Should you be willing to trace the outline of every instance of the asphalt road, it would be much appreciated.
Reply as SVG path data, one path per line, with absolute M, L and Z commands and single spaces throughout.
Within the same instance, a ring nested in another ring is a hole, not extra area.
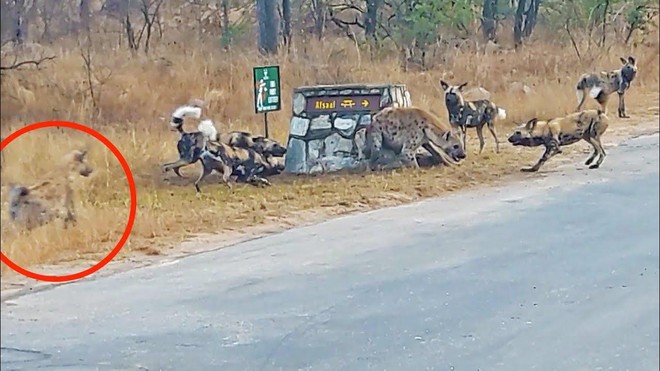
M 2 370 L 117 370 L 301 370 L 659 370 L 659 208 L 658 135 L 630 141 L 626 146 L 610 149 L 601 170 L 588 171 L 578 162 L 524 184 L 474 192 L 337 219 L 174 262 L 66 285 L 12 299 L 2 304 Z

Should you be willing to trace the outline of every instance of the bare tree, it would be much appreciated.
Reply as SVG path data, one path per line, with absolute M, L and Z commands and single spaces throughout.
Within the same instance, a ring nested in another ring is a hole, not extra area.
M 484 0 L 483 7 L 481 23 L 484 38 L 488 41 L 495 41 L 496 37 L 496 28 L 497 0 Z
M 219 0 L 219 7 L 221 11 L 221 25 L 222 29 L 221 42 L 222 45 L 225 50 L 229 50 L 231 42 L 231 36 L 229 26 L 230 28 L 229 17 L 229 0 Z
M 284 44 L 289 48 L 291 44 L 292 33 L 291 24 L 291 0 L 282 0 L 282 20 L 283 34 Z
M 367 0 L 367 7 L 366 12 L 364 15 L 364 22 L 365 34 L 367 38 L 375 38 L 377 27 L 379 9 L 382 3 L 382 0 Z
M 273 0 L 256 0 L 257 12 L 257 17 L 259 25 L 259 37 L 258 48 L 260 52 L 267 54 L 273 54 L 277 53 L 278 47 L 279 25 L 279 21 L 277 11 L 277 3 Z
M 515 46 L 518 47 L 522 44 L 523 39 L 527 38 L 531 35 L 536 24 L 537 16 L 540 4 L 540 0 L 518 0 L 518 3 L 515 16 L 514 31 L 514 38 Z
M 26 11 L 25 2 L 24 0 L 13 0 L 13 31 L 12 40 L 15 44 L 20 45 L 24 43 L 27 37 L 27 24 L 25 15 Z
M 327 15 L 327 8 L 324 0 L 312 0 L 312 6 L 314 22 L 314 28 L 315 34 L 320 41 L 323 37 L 326 23 Z
M 90 33 L 90 13 L 89 0 L 80 0 L 79 7 L 79 14 L 80 22 L 81 26 L 86 33 Z

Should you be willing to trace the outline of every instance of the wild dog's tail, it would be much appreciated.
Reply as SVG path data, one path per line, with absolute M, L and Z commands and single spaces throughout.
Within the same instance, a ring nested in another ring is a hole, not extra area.
M 218 132 L 214 125 L 213 121 L 207 119 L 200 122 L 198 126 L 198 131 L 208 140 L 213 141 L 217 141 L 218 139 Z
M 172 115 L 170 126 L 180 132 L 182 132 L 183 120 L 187 117 L 191 117 L 199 119 L 201 116 L 202 108 L 196 105 L 185 105 L 177 108 Z
M 501 120 L 506 119 L 507 115 L 505 108 L 497 107 L 497 118 Z

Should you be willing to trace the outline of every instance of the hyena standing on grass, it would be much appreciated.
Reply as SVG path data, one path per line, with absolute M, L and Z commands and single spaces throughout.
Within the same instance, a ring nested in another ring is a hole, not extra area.
M 87 160 L 87 150 L 75 150 L 64 156 L 61 166 L 45 176 L 46 180 L 32 186 L 26 186 L 14 184 L 10 184 L 10 219 L 18 225 L 28 230 L 47 223 L 55 219 L 62 219 L 65 230 L 70 224 L 74 226 L 77 222 L 75 209 L 73 183 L 77 177 L 89 177 L 93 171 Z
M 600 167 L 606 155 L 600 139 L 609 126 L 609 119 L 603 110 L 587 110 L 570 114 L 564 117 L 556 118 L 546 121 L 540 121 L 535 117 L 516 129 L 513 134 L 509 136 L 508 141 L 515 146 L 534 147 L 543 145 L 545 150 L 542 156 L 532 168 L 521 168 L 522 172 L 536 172 L 547 160 L 556 155 L 563 153 L 560 147 L 574 144 L 582 140 L 591 144 L 594 150 L 592 154 L 584 163 L 592 170 Z M 595 164 L 593 162 L 598 155 L 598 159 Z
M 412 166 L 419 168 L 416 156 L 416 152 L 420 146 L 429 151 L 435 160 L 447 164 L 456 164 L 466 157 L 460 140 L 449 125 L 444 125 L 439 118 L 429 112 L 416 107 L 386 107 L 372 117 L 371 125 L 366 130 L 365 147 L 363 153 L 365 157 L 369 159 L 370 168 L 374 169 L 380 160 L 383 151 L 391 151 L 400 158 L 404 166 Z
M 589 91 L 589 96 L 597 101 L 600 104 L 602 112 L 607 113 L 607 105 L 610 95 L 616 92 L 619 98 L 618 107 L 618 117 L 623 118 L 629 118 L 626 112 L 624 97 L 625 92 L 630 88 L 631 82 L 635 79 L 637 72 L 635 57 L 629 56 L 627 60 L 621 57 L 620 59 L 623 65 L 620 69 L 609 71 L 603 71 L 599 73 L 592 73 L 584 74 L 580 77 L 576 87 L 576 92 L 578 104 L 576 111 L 580 111 L 586 99 L 586 92 Z
M 441 80 L 440 85 L 444 92 L 445 105 L 449 114 L 449 121 L 452 126 L 459 129 L 462 136 L 463 146 L 467 150 L 467 141 L 466 136 L 467 128 L 475 128 L 480 142 L 480 148 L 479 153 L 481 154 L 485 144 L 483 136 L 483 127 L 487 126 L 495 141 L 495 151 L 499 154 L 499 141 L 497 135 L 495 124 L 496 120 L 506 118 L 506 111 L 490 101 L 485 99 L 470 101 L 465 101 L 462 92 L 463 88 L 469 83 L 466 82 L 456 86 L 453 86 Z

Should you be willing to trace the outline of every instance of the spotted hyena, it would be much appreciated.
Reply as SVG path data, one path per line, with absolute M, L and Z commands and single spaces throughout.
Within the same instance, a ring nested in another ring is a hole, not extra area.
M 386 152 L 394 153 L 404 166 L 410 166 L 419 167 L 415 154 L 417 150 L 421 147 L 427 150 L 437 162 L 448 164 L 456 164 L 466 157 L 461 141 L 456 132 L 448 125 L 442 123 L 438 117 L 429 112 L 417 107 L 389 107 L 380 111 L 372 117 L 372 121 L 366 132 L 365 147 L 363 153 L 365 158 L 369 159 L 369 164 L 372 169 L 379 163 Z
M 88 177 L 94 172 L 87 159 L 87 150 L 74 150 L 64 156 L 62 163 L 51 172 L 43 176 L 44 180 L 32 186 L 26 186 L 14 183 L 10 184 L 10 219 L 17 225 L 25 229 L 29 230 L 50 222 L 55 219 L 62 219 L 65 227 L 76 224 L 77 220 L 74 202 L 74 191 L 72 185 L 76 177 Z

